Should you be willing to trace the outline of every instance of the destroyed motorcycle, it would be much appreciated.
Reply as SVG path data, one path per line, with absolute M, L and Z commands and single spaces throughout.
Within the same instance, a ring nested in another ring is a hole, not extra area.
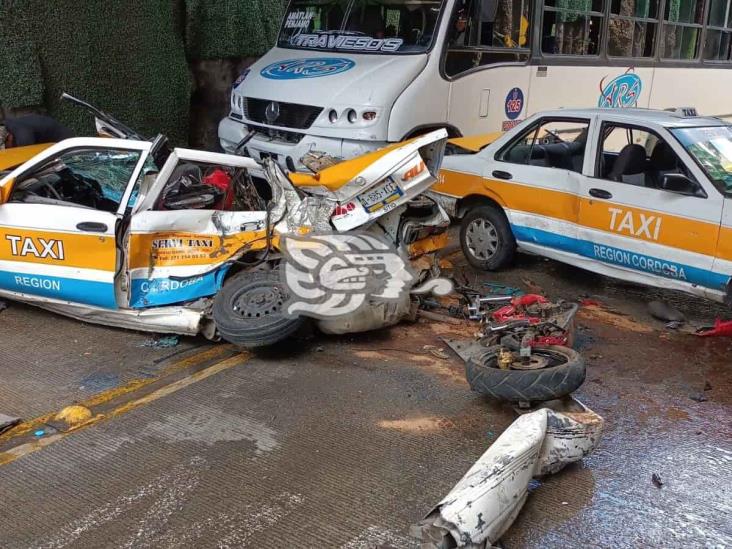
M 426 255 L 446 245 L 448 218 L 443 209 L 423 193 L 437 180 L 447 136 L 443 129 L 312 173 L 286 173 L 271 159 L 258 163 L 247 157 L 171 147 L 163 135 L 149 141 L 103 111 L 70 96 L 64 98 L 93 112 L 101 138 L 72 138 L 44 150 L 0 179 L 0 296 L 22 301 L 85 321 L 152 332 L 196 335 L 223 339 L 243 347 L 270 345 L 291 335 L 306 321 L 302 316 L 287 315 L 283 309 L 290 293 L 279 272 L 283 244 L 289 236 L 360 233 L 374 236 L 410 258 Z M 353 315 L 315 321 L 321 330 L 331 333 L 362 331 L 397 323 L 410 311 L 408 290 L 403 299 L 366 308 Z

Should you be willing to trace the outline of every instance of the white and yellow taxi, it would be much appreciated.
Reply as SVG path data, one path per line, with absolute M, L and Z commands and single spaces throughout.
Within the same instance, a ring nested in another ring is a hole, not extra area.
M 516 249 L 532 252 L 603 274 L 648 285 L 677 289 L 719 301 L 730 301 L 732 270 L 732 126 L 722 120 L 664 111 L 637 109 L 614 110 L 588 109 L 544 112 L 536 114 L 503 136 L 456 140 L 453 153 L 444 160 L 439 183 L 433 189 L 449 212 L 462 220 L 460 245 L 472 266 L 490 270 L 508 265 Z

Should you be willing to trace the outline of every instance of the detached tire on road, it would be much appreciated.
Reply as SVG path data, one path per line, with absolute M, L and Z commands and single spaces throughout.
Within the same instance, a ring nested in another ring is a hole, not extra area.
M 497 346 L 490 349 L 479 358 L 469 360 L 466 364 L 466 376 L 472 390 L 495 399 L 512 402 L 538 402 L 559 399 L 572 393 L 582 385 L 586 376 L 586 368 L 581 356 L 572 349 L 558 346 L 535 347 L 531 352 L 547 362 L 547 366 L 539 369 L 501 369 L 498 365 L 498 359 L 501 347 Z
M 498 270 L 509 265 L 513 260 L 516 249 L 516 242 L 506 215 L 500 208 L 493 206 L 480 206 L 470 210 L 462 220 L 460 234 L 460 243 L 464 254 L 468 262 L 475 268 L 489 271 Z
M 284 314 L 284 305 L 289 297 L 289 291 L 280 279 L 279 271 L 243 272 L 234 276 L 225 282 L 224 286 L 215 297 L 213 307 L 213 317 L 218 331 L 223 339 L 238 346 L 252 348 L 272 345 L 293 335 L 304 323 L 305 319 L 301 317 L 289 317 Z

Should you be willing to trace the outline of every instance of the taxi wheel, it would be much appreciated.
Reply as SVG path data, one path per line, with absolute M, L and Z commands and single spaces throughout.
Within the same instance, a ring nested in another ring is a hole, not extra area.
M 473 267 L 483 270 L 498 270 L 510 264 L 515 254 L 516 242 L 507 219 L 503 211 L 493 206 L 482 206 L 473 209 L 463 218 L 460 233 L 460 241 L 463 252 L 467 260 Z
M 285 315 L 284 306 L 289 297 L 288 290 L 280 279 L 279 272 L 273 271 L 242 272 L 229 279 L 215 297 L 213 307 L 213 317 L 218 331 L 223 339 L 240 347 L 253 348 L 272 345 L 293 335 L 305 322 L 304 317 L 292 317 Z

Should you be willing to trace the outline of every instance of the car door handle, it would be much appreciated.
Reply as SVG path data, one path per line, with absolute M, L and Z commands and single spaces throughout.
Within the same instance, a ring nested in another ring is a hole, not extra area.
M 85 232 L 106 233 L 108 229 L 107 225 L 103 223 L 93 222 L 84 222 L 77 224 L 76 228 L 81 231 Z
M 513 177 L 511 173 L 504 171 L 498 170 L 496 170 L 492 172 L 493 177 L 500 179 L 506 180 L 510 180 L 514 178 Z
M 593 188 L 589 190 L 589 194 L 594 197 L 596 198 L 603 199 L 612 199 L 613 195 L 609 192 L 605 190 L 601 189 Z

